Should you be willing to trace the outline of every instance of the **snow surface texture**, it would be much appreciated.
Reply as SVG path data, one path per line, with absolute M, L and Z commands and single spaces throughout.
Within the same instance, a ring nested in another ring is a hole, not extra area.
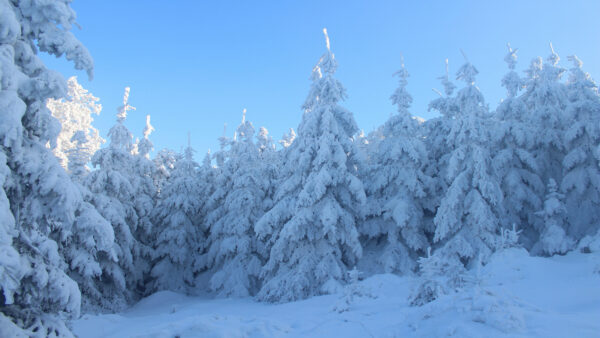
M 464 291 L 442 297 L 422 307 L 409 307 L 407 297 L 416 282 L 413 277 L 401 277 L 391 274 L 379 274 L 348 286 L 358 291 L 345 311 L 336 311 L 336 307 L 348 293 L 314 297 L 308 300 L 276 305 L 256 302 L 248 298 L 236 299 L 211 299 L 186 296 L 171 292 L 159 292 L 144 299 L 126 312 L 106 315 L 86 315 L 73 323 L 74 333 L 82 338 L 91 337 L 302 337 L 434 337 L 445 336 L 468 337 L 598 337 L 600 329 L 600 275 L 596 271 L 600 257 L 599 251 L 586 254 L 576 251 L 564 256 L 546 258 L 529 256 L 525 249 L 511 248 L 494 253 L 487 265 L 481 268 L 478 276 L 474 271 L 472 277 L 478 280 L 477 285 Z M 594 244 L 600 249 L 600 241 Z

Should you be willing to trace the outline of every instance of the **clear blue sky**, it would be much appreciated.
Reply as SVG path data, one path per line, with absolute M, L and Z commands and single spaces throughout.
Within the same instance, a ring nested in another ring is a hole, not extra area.
M 404 54 L 406 66 L 411 75 L 408 88 L 414 99 L 412 112 L 427 119 L 436 114 L 427 110 L 427 103 L 437 95 L 430 88 L 440 88 L 437 77 L 443 74 L 445 58 L 449 58 L 451 76 L 464 61 L 458 49 L 462 48 L 480 72 L 477 82 L 491 107 L 495 107 L 505 93 L 499 82 L 507 69 L 503 61 L 507 42 L 519 49 L 519 70 L 525 69 L 533 57 L 549 55 L 548 42 L 553 43 L 564 67 L 570 67 L 566 56 L 575 53 L 583 60 L 585 71 L 600 79 L 600 1 L 421 1 L 417 2 L 399 1 L 158 1 L 76 0 L 72 4 L 82 29 L 74 29 L 74 34 L 87 46 L 95 60 L 95 78 L 90 83 L 84 73 L 76 71 L 66 61 L 44 56 L 47 65 L 68 77 L 76 74 L 83 85 L 100 98 L 104 109 L 94 123 L 104 137 L 112 124 L 125 86 L 131 86 L 130 103 L 138 108 L 130 114 L 126 124 L 137 137 L 141 136 L 146 114 L 150 114 L 156 130 L 151 136 L 156 151 L 165 147 L 179 151 L 186 143 L 186 134 L 190 130 L 199 161 L 208 148 L 217 149 L 224 122 L 228 124 L 228 135 L 232 135 L 241 118 L 243 107 L 248 109 L 247 117 L 256 127 L 265 126 L 277 141 L 289 127 L 296 128 L 301 118 L 301 105 L 308 91 L 310 71 L 325 49 L 322 28 L 327 26 L 333 50 L 339 63 L 338 76 L 347 89 L 350 98 L 342 104 L 353 112 L 359 127 L 367 132 L 384 122 L 394 110 L 388 98 L 397 85 L 392 75 L 400 65 L 400 53 Z

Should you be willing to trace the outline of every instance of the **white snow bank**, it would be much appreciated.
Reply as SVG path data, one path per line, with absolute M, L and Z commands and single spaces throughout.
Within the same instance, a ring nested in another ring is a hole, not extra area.
M 406 299 L 415 282 L 413 278 L 404 278 L 389 274 L 376 275 L 358 283 L 369 297 L 355 297 L 347 312 L 333 311 L 341 295 L 328 295 L 291 303 L 274 305 L 256 302 L 251 299 L 211 299 L 186 296 L 170 292 L 159 292 L 143 300 L 127 311 L 119 314 L 101 315 L 86 315 L 73 323 L 75 333 L 80 337 L 315 337 L 426 337 L 435 336 L 480 337 L 508 336 L 515 337 L 600 337 L 600 274 L 594 272 L 600 253 L 586 254 L 578 252 L 550 258 L 531 257 L 523 249 L 509 249 L 495 255 L 487 266 L 481 268 L 477 284 L 460 293 L 446 296 L 419 308 L 409 307 Z

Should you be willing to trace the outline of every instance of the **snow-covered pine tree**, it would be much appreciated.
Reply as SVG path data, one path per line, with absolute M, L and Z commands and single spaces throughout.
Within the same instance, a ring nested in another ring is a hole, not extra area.
M 444 178 L 446 175 L 445 171 L 448 166 L 449 157 L 452 151 L 451 145 L 447 141 L 447 137 L 453 125 L 455 117 L 459 109 L 457 103 L 456 99 L 453 95 L 456 87 L 449 78 L 449 69 L 448 58 L 445 61 L 445 73 L 438 78 L 444 88 L 444 94 L 434 90 L 440 97 L 430 102 L 428 110 L 435 110 L 439 112 L 441 116 L 429 119 L 424 123 L 423 128 L 428 156 L 424 171 L 429 177 L 432 177 L 435 191 L 430 194 L 425 204 L 427 210 L 431 210 L 435 212 L 427 212 L 427 220 L 425 223 L 427 230 L 433 232 L 435 228 L 432 220 L 443 196 L 447 188 L 446 180 Z
M 150 266 L 148 265 L 154 255 L 152 252 L 153 246 L 157 239 L 157 234 L 153 226 L 151 214 L 154 211 L 157 197 L 157 188 L 154 183 L 154 179 L 156 175 L 156 168 L 154 162 L 149 159 L 149 152 L 153 149 L 153 145 L 149 138 L 150 135 L 154 129 L 150 122 L 150 115 L 146 115 L 146 124 L 143 131 L 143 138 L 137 142 L 136 149 L 133 157 L 134 163 L 134 171 L 130 176 L 134 191 L 134 204 L 138 219 L 137 225 L 135 229 L 134 235 L 141 243 L 141 256 L 139 262 L 135 264 L 139 267 L 143 266 L 143 270 L 149 272 Z
M 542 254 L 551 255 L 557 253 L 564 254 L 574 246 L 574 241 L 565 233 L 567 211 L 563 202 L 564 195 L 558 192 L 558 188 L 556 183 L 553 179 L 549 179 L 546 196 L 542 209 L 536 213 L 541 219 L 542 227 L 540 233 L 540 239 L 532 249 L 532 254 Z
M 212 246 L 210 233 L 212 232 L 212 227 L 226 214 L 225 203 L 225 199 L 232 186 L 232 175 L 229 169 L 232 168 L 226 165 L 231 156 L 231 147 L 238 137 L 234 134 L 233 140 L 226 136 L 227 125 L 225 123 L 223 134 L 219 139 L 220 149 L 211 156 L 210 151 L 204 161 L 202 167 L 204 170 L 208 164 L 209 166 L 213 157 L 216 162 L 216 166 L 211 170 L 205 172 L 212 176 L 210 189 L 207 189 L 208 193 L 204 210 L 206 214 L 202 223 L 202 231 L 208 235 L 205 244 L 205 248 L 209 248 Z M 214 273 L 213 264 L 213 258 L 205 251 L 202 250 L 197 269 L 210 278 L 210 274 Z
M 485 262 L 497 245 L 500 232 L 500 219 L 504 214 L 503 205 L 503 196 L 500 186 L 500 180 L 494 170 L 491 159 L 489 130 L 495 127 L 490 120 L 488 111 L 483 96 L 475 85 L 475 77 L 478 73 L 475 67 L 467 60 L 457 73 L 457 79 L 465 81 L 466 86 L 457 93 L 456 101 L 459 109 L 447 139 L 451 151 L 445 178 L 449 187 L 442 199 L 434 220 L 436 226 L 434 240 L 441 246 L 438 250 L 442 256 L 454 256 L 466 262 L 468 267 L 474 258 L 480 257 Z
M 398 106 L 398 113 L 392 116 L 384 125 L 382 129 L 383 139 L 379 141 L 370 158 L 371 162 L 366 180 L 367 192 L 367 209 L 366 218 L 359 229 L 362 234 L 370 238 L 385 237 L 387 243 L 379 260 L 385 271 L 404 273 L 412 271 L 416 266 L 417 251 L 423 252 L 429 245 L 424 229 L 423 218 L 423 201 L 431 187 L 431 178 L 425 175 L 422 170 L 428 158 L 425 145 L 419 136 L 419 124 L 408 110 L 413 99 L 406 90 L 408 74 L 402 61 L 402 68 L 394 74 L 399 77 L 399 86 L 391 97 L 392 103 Z
M 158 194 L 160 194 L 162 190 L 164 185 L 170 176 L 171 173 L 174 169 L 176 163 L 182 156 L 173 150 L 169 149 L 160 149 L 152 160 L 156 168 L 154 179 L 154 184 L 156 188 Z
M 365 195 L 362 183 L 357 176 L 355 158 L 357 152 L 351 138 L 358 130 L 351 113 L 337 103 L 346 97 L 344 86 L 333 77 L 338 63 L 330 49 L 329 41 L 325 29 L 327 50 L 313 70 L 310 93 L 303 107 L 305 111 L 298 129 L 298 135 L 292 145 L 287 148 L 282 169 L 282 180 L 277 191 L 273 208 L 258 221 L 255 227 L 258 234 L 272 243 L 269 259 L 263 269 L 264 283 L 257 296 L 260 300 L 276 302 L 290 301 L 333 291 L 344 281 L 347 268 L 355 265 L 362 252 L 356 228 L 359 208 L 365 203 Z
M 194 151 L 188 139 L 188 145 L 183 156 L 176 163 L 162 191 L 153 216 L 154 223 L 156 226 L 154 231 L 158 232 L 155 248 L 155 262 L 151 272 L 152 281 L 150 291 L 167 290 L 188 292 L 191 288 L 195 287 L 195 267 L 197 266 L 198 248 L 205 241 L 204 234 L 201 228 L 201 215 L 206 196 L 201 188 L 201 179 L 198 175 L 198 165 L 193 158 Z
M 86 147 L 78 150 L 82 158 L 87 156 L 87 160 L 84 164 L 88 163 L 93 155 L 105 141 L 100 135 L 98 130 L 92 126 L 92 114 L 99 115 L 102 109 L 102 105 L 98 103 L 99 99 L 91 94 L 78 83 L 77 78 L 74 76 L 67 80 L 68 87 L 67 98 L 55 99 L 49 99 L 47 105 L 54 117 L 58 119 L 61 124 L 61 130 L 56 141 L 56 146 L 52 152 L 58 157 L 61 164 L 64 168 L 69 170 L 69 157 L 72 150 L 77 148 L 81 137 L 74 139 L 74 135 L 79 131 L 83 132 L 86 140 Z
M 575 55 L 568 57 L 573 63 L 567 85 L 567 92 L 569 103 L 567 111 L 569 124 L 564 135 L 564 144 L 567 151 L 562 163 L 564 175 L 560 186 L 565 195 L 565 202 L 569 226 L 566 232 L 575 239 L 579 240 L 585 236 L 595 234 L 600 227 L 600 173 L 598 159 L 600 154 L 597 150 L 600 143 L 600 97 L 597 86 L 589 74 L 582 71 L 582 63 Z
M 127 116 L 127 112 L 136 109 L 128 103 L 130 89 L 126 86 L 122 105 L 118 109 L 116 124 L 109 131 L 109 146 L 101 149 L 95 153 L 92 159 L 92 164 L 97 167 L 86 177 L 86 185 L 90 191 L 90 200 L 104 218 L 110 222 L 114 230 L 115 238 L 115 248 L 118 258 L 118 263 L 113 265 L 107 272 L 112 282 L 105 286 L 106 299 L 103 305 L 112 310 L 120 309 L 137 298 L 142 291 L 143 278 L 147 264 L 142 259 L 144 251 L 141 244 L 135 235 L 139 219 L 135 206 L 136 201 L 134 181 L 135 169 L 135 160 L 132 154 L 132 134 L 123 123 Z
M 278 171 L 281 164 L 281 160 L 280 153 L 276 152 L 276 147 L 271 136 L 268 134 L 268 130 L 264 127 L 260 127 L 257 135 L 256 136 L 256 140 L 259 153 L 258 154 L 259 161 L 257 163 L 262 178 L 260 181 L 261 187 L 265 194 L 263 201 L 263 206 L 262 211 L 263 213 L 272 208 L 274 195 L 276 190 L 278 175 Z M 290 128 L 290 135 L 294 130 Z
M 94 212 L 90 205 L 83 202 L 81 194 L 46 145 L 54 146 L 61 127 L 46 106 L 48 98 L 56 99 L 67 94 L 66 82 L 58 73 L 48 70 L 36 53 L 41 51 L 58 56 L 66 55 L 67 59 L 74 62 L 77 69 L 84 69 L 92 76 L 93 62 L 87 50 L 70 31 L 76 19 L 68 1 L 11 1 L 1 0 L 0 5 L 0 104 L 0 206 L 0 310 L 1 332 L 3 336 L 72 336 L 62 318 L 79 315 L 81 296 L 78 286 L 65 272 L 77 273 L 87 280 L 96 277 L 98 272 L 96 257 L 111 244 L 110 231 L 103 232 L 101 219 L 89 217 Z
M 228 161 L 224 163 L 224 171 L 229 174 L 230 185 L 223 200 L 223 209 L 219 217 L 210 223 L 210 246 L 207 251 L 206 258 L 211 269 L 210 289 L 223 296 L 232 296 L 236 297 L 254 295 L 260 287 L 260 273 L 265 253 L 263 247 L 254 232 L 254 225 L 264 212 L 264 201 L 269 184 L 268 177 L 263 176 L 260 163 L 260 150 L 254 142 L 254 128 L 251 122 L 245 120 L 246 109 L 241 123 L 236 130 L 236 136 L 230 146 Z
M 409 296 L 409 304 L 412 306 L 421 306 L 437 299 L 443 295 L 451 293 L 456 291 L 465 285 L 467 272 L 458 257 L 454 255 L 445 255 L 441 252 L 431 253 L 431 247 L 427 248 L 427 256 L 418 258 L 420 275 L 416 287 Z
M 515 71 L 517 59 L 516 50 L 508 46 L 508 53 L 504 60 L 508 63 L 509 71 L 502 79 L 502 85 L 507 89 L 507 96 L 500 104 L 495 113 L 497 127 L 491 129 L 498 150 L 494 155 L 493 160 L 494 166 L 500 176 L 502 189 L 504 196 L 504 209 L 507 215 L 502 219 L 503 226 L 508 228 L 515 224 L 521 229 L 525 230 L 521 239 L 526 248 L 531 248 L 537 239 L 537 233 L 531 225 L 535 222 L 534 212 L 539 209 L 542 203 L 541 199 L 544 189 L 544 184 L 539 175 L 538 163 L 531 152 L 535 150 L 536 143 L 535 134 L 531 132 L 537 127 L 531 125 L 527 108 L 521 98 L 517 96 L 519 91 L 523 86 L 523 81 Z
M 528 112 L 529 125 L 536 128 L 528 132 L 533 134 L 536 140 L 535 149 L 532 153 L 538 162 L 538 174 L 545 183 L 551 178 L 560 183 L 562 176 L 562 162 L 565 154 L 563 138 L 562 137 L 567 125 L 567 108 L 569 104 L 567 94 L 566 85 L 559 81 L 566 70 L 558 66 L 559 57 L 550 44 L 551 54 L 544 63 L 541 57 L 532 60 L 525 82 L 525 92 L 520 98 L 524 103 Z

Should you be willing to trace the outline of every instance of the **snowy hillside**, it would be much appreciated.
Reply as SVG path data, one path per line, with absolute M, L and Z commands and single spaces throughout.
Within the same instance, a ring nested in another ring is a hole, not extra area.
M 428 106 L 440 115 L 422 122 L 412 114 L 413 96 L 408 92 L 410 75 L 402 57 L 394 74 L 399 81 L 390 98 L 397 111 L 375 130 L 364 134 L 346 104 L 348 93 L 338 77 L 338 62 L 326 28 L 322 53 L 310 71 L 308 93 L 298 113 L 299 125 L 277 142 L 264 127 L 256 128 L 243 110 L 240 125 L 218 138 L 220 147 L 197 163 L 188 133 L 188 146 L 179 153 L 165 148 L 152 158 L 154 128 L 148 114 L 138 139 L 128 128 L 127 118 L 136 112 L 126 86 L 112 127 L 104 133 L 92 126 L 93 116 L 101 112 L 100 100 L 77 82 L 45 67 L 39 51 L 65 58 L 92 77 L 94 68 L 90 53 L 69 29 L 79 26 L 69 0 L 0 0 L 0 337 L 145 336 L 495 336 L 600 336 L 600 91 L 578 57 L 570 54 L 568 70 L 551 44 L 546 58 L 533 58 L 522 75 L 516 72 L 517 50 L 508 45 L 504 58 L 509 70 L 499 83 L 506 89 L 506 98 L 492 111 L 477 81 L 479 71 L 466 55 L 452 78 L 448 59 L 437 96 Z
M 142 300 L 124 313 L 103 315 L 85 315 L 73 324 L 74 332 L 82 338 L 95 337 L 266 337 L 276 336 L 297 337 L 431 337 L 439 336 L 478 337 L 508 336 L 515 337 L 600 337 L 600 274 L 594 272 L 600 265 L 600 253 L 587 254 L 576 252 L 549 258 L 530 257 L 525 250 L 512 248 L 497 253 L 480 272 L 480 282 L 477 288 L 446 296 L 422 307 L 409 307 L 406 299 L 415 282 L 413 278 L 384 274 L 372 276 L 359 283 L 360 288 L 367 296 L 356 297 L 347 310 L 340 313 L 334 310 L 340 303 L 341 294 L 315 297 L 308 300 L 276 305 L 258 303 L 249 298 L 233 299 L 215 299 L 186 296 L 171 292 L 159 292 Z

